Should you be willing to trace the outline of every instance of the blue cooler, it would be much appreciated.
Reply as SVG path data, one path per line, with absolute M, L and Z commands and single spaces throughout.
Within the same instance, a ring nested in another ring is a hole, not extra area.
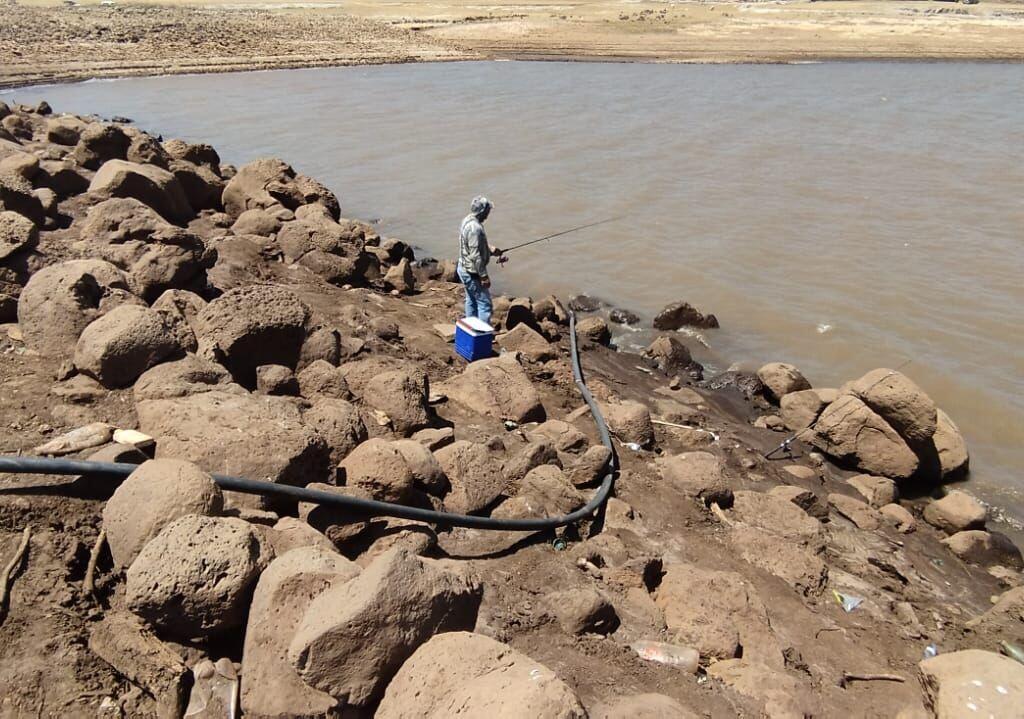
M 470 362 L 492 356 L 492 352 L 494 330 L 492 326 L 475 317 L 459 319 L 456 323 L 455 339 L 454 343 L 457 354 Z

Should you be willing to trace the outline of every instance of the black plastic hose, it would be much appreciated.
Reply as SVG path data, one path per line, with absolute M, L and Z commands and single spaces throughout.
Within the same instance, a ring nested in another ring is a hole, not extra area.
M 326 491 L 218 474 L 211 475 L 222 490 L 268 496 L 334 507 L 374 516 L 386 516 L 438 524 L 489 530 L 535 531 L 548 530 L 571 524 L 592 515 L 605 504 L 612 491 L 617 470 L 614 449 L 607 426 L 597 404 L 584 382 L 577 343 L 575 314 L 570 311 L 570 343 L 573 375 L 577 386 L 595 421 L 602 443 L 612 451 L 601 485 L 589 502 L 567 515 L 552 518 L 504 519 L 447 513 L 333 493 Z M 41 457 L 0 456 L 0 473 L 83 475 L 105 475 L 115 477 L 128 477 L 139 465 Z

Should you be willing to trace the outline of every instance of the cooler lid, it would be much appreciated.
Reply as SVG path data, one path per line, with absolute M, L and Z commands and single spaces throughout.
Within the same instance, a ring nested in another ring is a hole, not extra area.
M 458 320 L 456 324 L 465 330 L 475 335 L 486 334 L 493 334 L 494 330 L 492 326 L 476 317 L 466 317 Z

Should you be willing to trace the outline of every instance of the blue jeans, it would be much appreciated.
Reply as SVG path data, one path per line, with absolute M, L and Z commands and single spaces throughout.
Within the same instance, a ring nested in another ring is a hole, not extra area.
M 465 317 L 476 317 L 490 325 L 492 310 L 492 302 L 489 289 L 484 287 L 479 276 L 470 274 L 460 264 L 457 268 L 457 273 L 465 288 Z

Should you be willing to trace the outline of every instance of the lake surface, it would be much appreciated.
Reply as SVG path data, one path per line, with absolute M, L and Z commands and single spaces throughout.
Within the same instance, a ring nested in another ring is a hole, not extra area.
M 1024 65 L 891 63 L 722 66 L 489 62 L 305 70 L 131 79 L 27 89 L 0 94 L 7 101 L 49 100 L 57 111 L 127 116 L 154 133 L 213 143 L 225 161 L 240 164 L 260 156 L 277 156 L 336 190 L 346 216 L 381 219 L 382 229 L 441 257 L 455 254 L 457 228 L 472 195 L 487 194 L 497 206 L 487 225 L 493 245 L 505 246 L 605 217 L 623 215 L 626 219 L 523 250 L 494 275 L 497 291 L 526 294 L 589 292 L 649 319 L 670 300 L 683 299 L 719 317 L 723 329 L 707 332 L 710 363 L 793 361 L 816 386 L 835 386 L 877 366 L 902 366 L 954 418 L 968 439 L 972 457 L 971 490 L 1024 519 L 1024 97 Z

